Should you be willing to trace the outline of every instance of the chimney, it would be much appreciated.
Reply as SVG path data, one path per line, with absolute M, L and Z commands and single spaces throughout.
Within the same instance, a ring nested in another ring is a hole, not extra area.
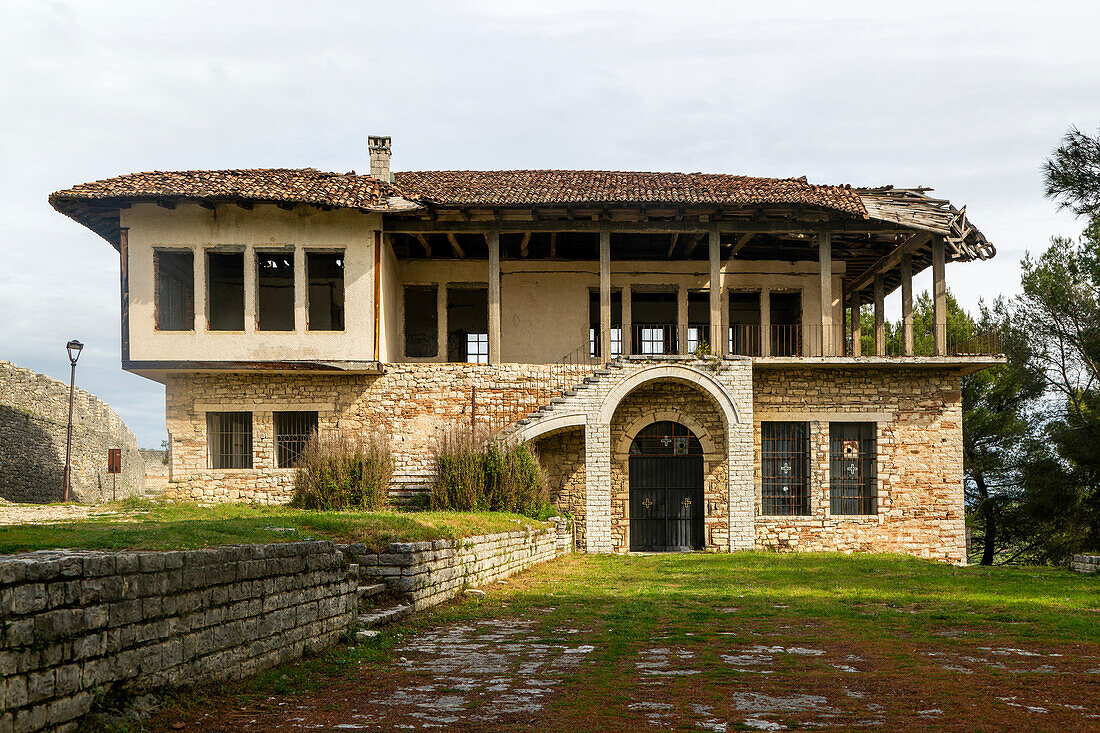
M 387 136 L 378 136 L 372 135 L 367 137 L 370 160 L 370 175 L 385 182 L 392 182 L 393 178 L 390 169 L 391 147 L 391 138 Z

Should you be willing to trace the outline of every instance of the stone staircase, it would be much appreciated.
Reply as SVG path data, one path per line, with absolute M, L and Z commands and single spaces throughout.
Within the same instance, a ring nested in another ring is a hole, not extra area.
M 589 410 L 600 403 L 614 385 L 631 372 L 629 360 L 617 359 L 595 369 L 587 376 L 564 391 L 559 397 L 551 398 L 548 402 L 504 430 L 501 435 L 506 439 L 523 429 L 542 420 L 557 415 Z
M 392 594 L 387 592 L 387 586 L 380 577 L 373 577 L 367 574 L 360 568 L 358 575 L 358 596 L 359 614 L 357 618 L 360 630 L 360 638 L 369 638 L 377 634 L 377 628 L 401 619 L 410 614 L 414 608 L 409 604 L 402 603 L 393 598 Z

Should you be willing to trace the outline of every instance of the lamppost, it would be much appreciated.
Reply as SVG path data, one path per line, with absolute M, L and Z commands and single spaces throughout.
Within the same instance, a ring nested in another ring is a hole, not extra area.
M 63 497 L 63 502 L 69 502 L 71 497 L 70 475 L 71 471 L 71 453 L 75 373 L 76 364 L 83 346 L 79 340 L 72 340 L 67 343 L 67 350 L 71 366 L 69 405 L 66 450 L 66 457 L 64 474 Z

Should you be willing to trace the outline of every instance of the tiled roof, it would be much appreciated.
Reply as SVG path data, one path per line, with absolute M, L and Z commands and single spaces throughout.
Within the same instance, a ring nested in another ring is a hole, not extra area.
M 240 200 L 279 203 L 304 203 L 375 210 L 391 210 L 396 207 L 389 200 L 404 197 L 393 185 L 365 175 L 329 173 L 311 169 L 245 169 L 206 171 L 158 171 L 129 174 L 75 186 L 50 195 L 50 203 L 63 212 L 65 202 L 76 201 L 94 202 L 98 201 L 151 199 Z
M 520 206 L 629 204 L 726 205 L 782 204 L 814 206 L 862 217 L 866 212 L 859 195 L 848 187 L 809 184 L 804 178 L 774 179 L 722 174 L 559 170 L 509 170 L 505 171 L 425 171 L 399 172 L 394 175 L 397 186 L 435 204 L 445 206 Z

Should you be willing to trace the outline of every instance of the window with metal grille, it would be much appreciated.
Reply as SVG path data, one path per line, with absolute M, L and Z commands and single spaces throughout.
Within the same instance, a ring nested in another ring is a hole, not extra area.
M 207 412 L 207 437 L 210 467 L 214 469 L 236 469 L 253 467 L 252 437 L 252 414 L 248 412 Z
M 762 514 L 767 515 L 809 515 L 809 471 L 810 459 L 808 422 L 761 422 Z
M 631 456 L 664 456 L 701 455 L 703 451 L 698 438 L 685 426 L 679 423 L 670 421 L 660 421 L 651 424 L 639 432 L 631 443 L 630 452 Z
M 155 250 L 154 259 L 157 284 L 155 310 L 157 331 L 189 331 L 194 329 L 194 254 L 189 252 Z
M 859 422 L 832 422 L 830 428 L 830 512 L 835 515 L 876 514 L 876 424 Z
M 294 468 L 307 443 L 317 431 L 318 421 L 318 413 L 314 411 L 288 411 L 274 413 L 275 448 L 277 464 L 278 468 Z

